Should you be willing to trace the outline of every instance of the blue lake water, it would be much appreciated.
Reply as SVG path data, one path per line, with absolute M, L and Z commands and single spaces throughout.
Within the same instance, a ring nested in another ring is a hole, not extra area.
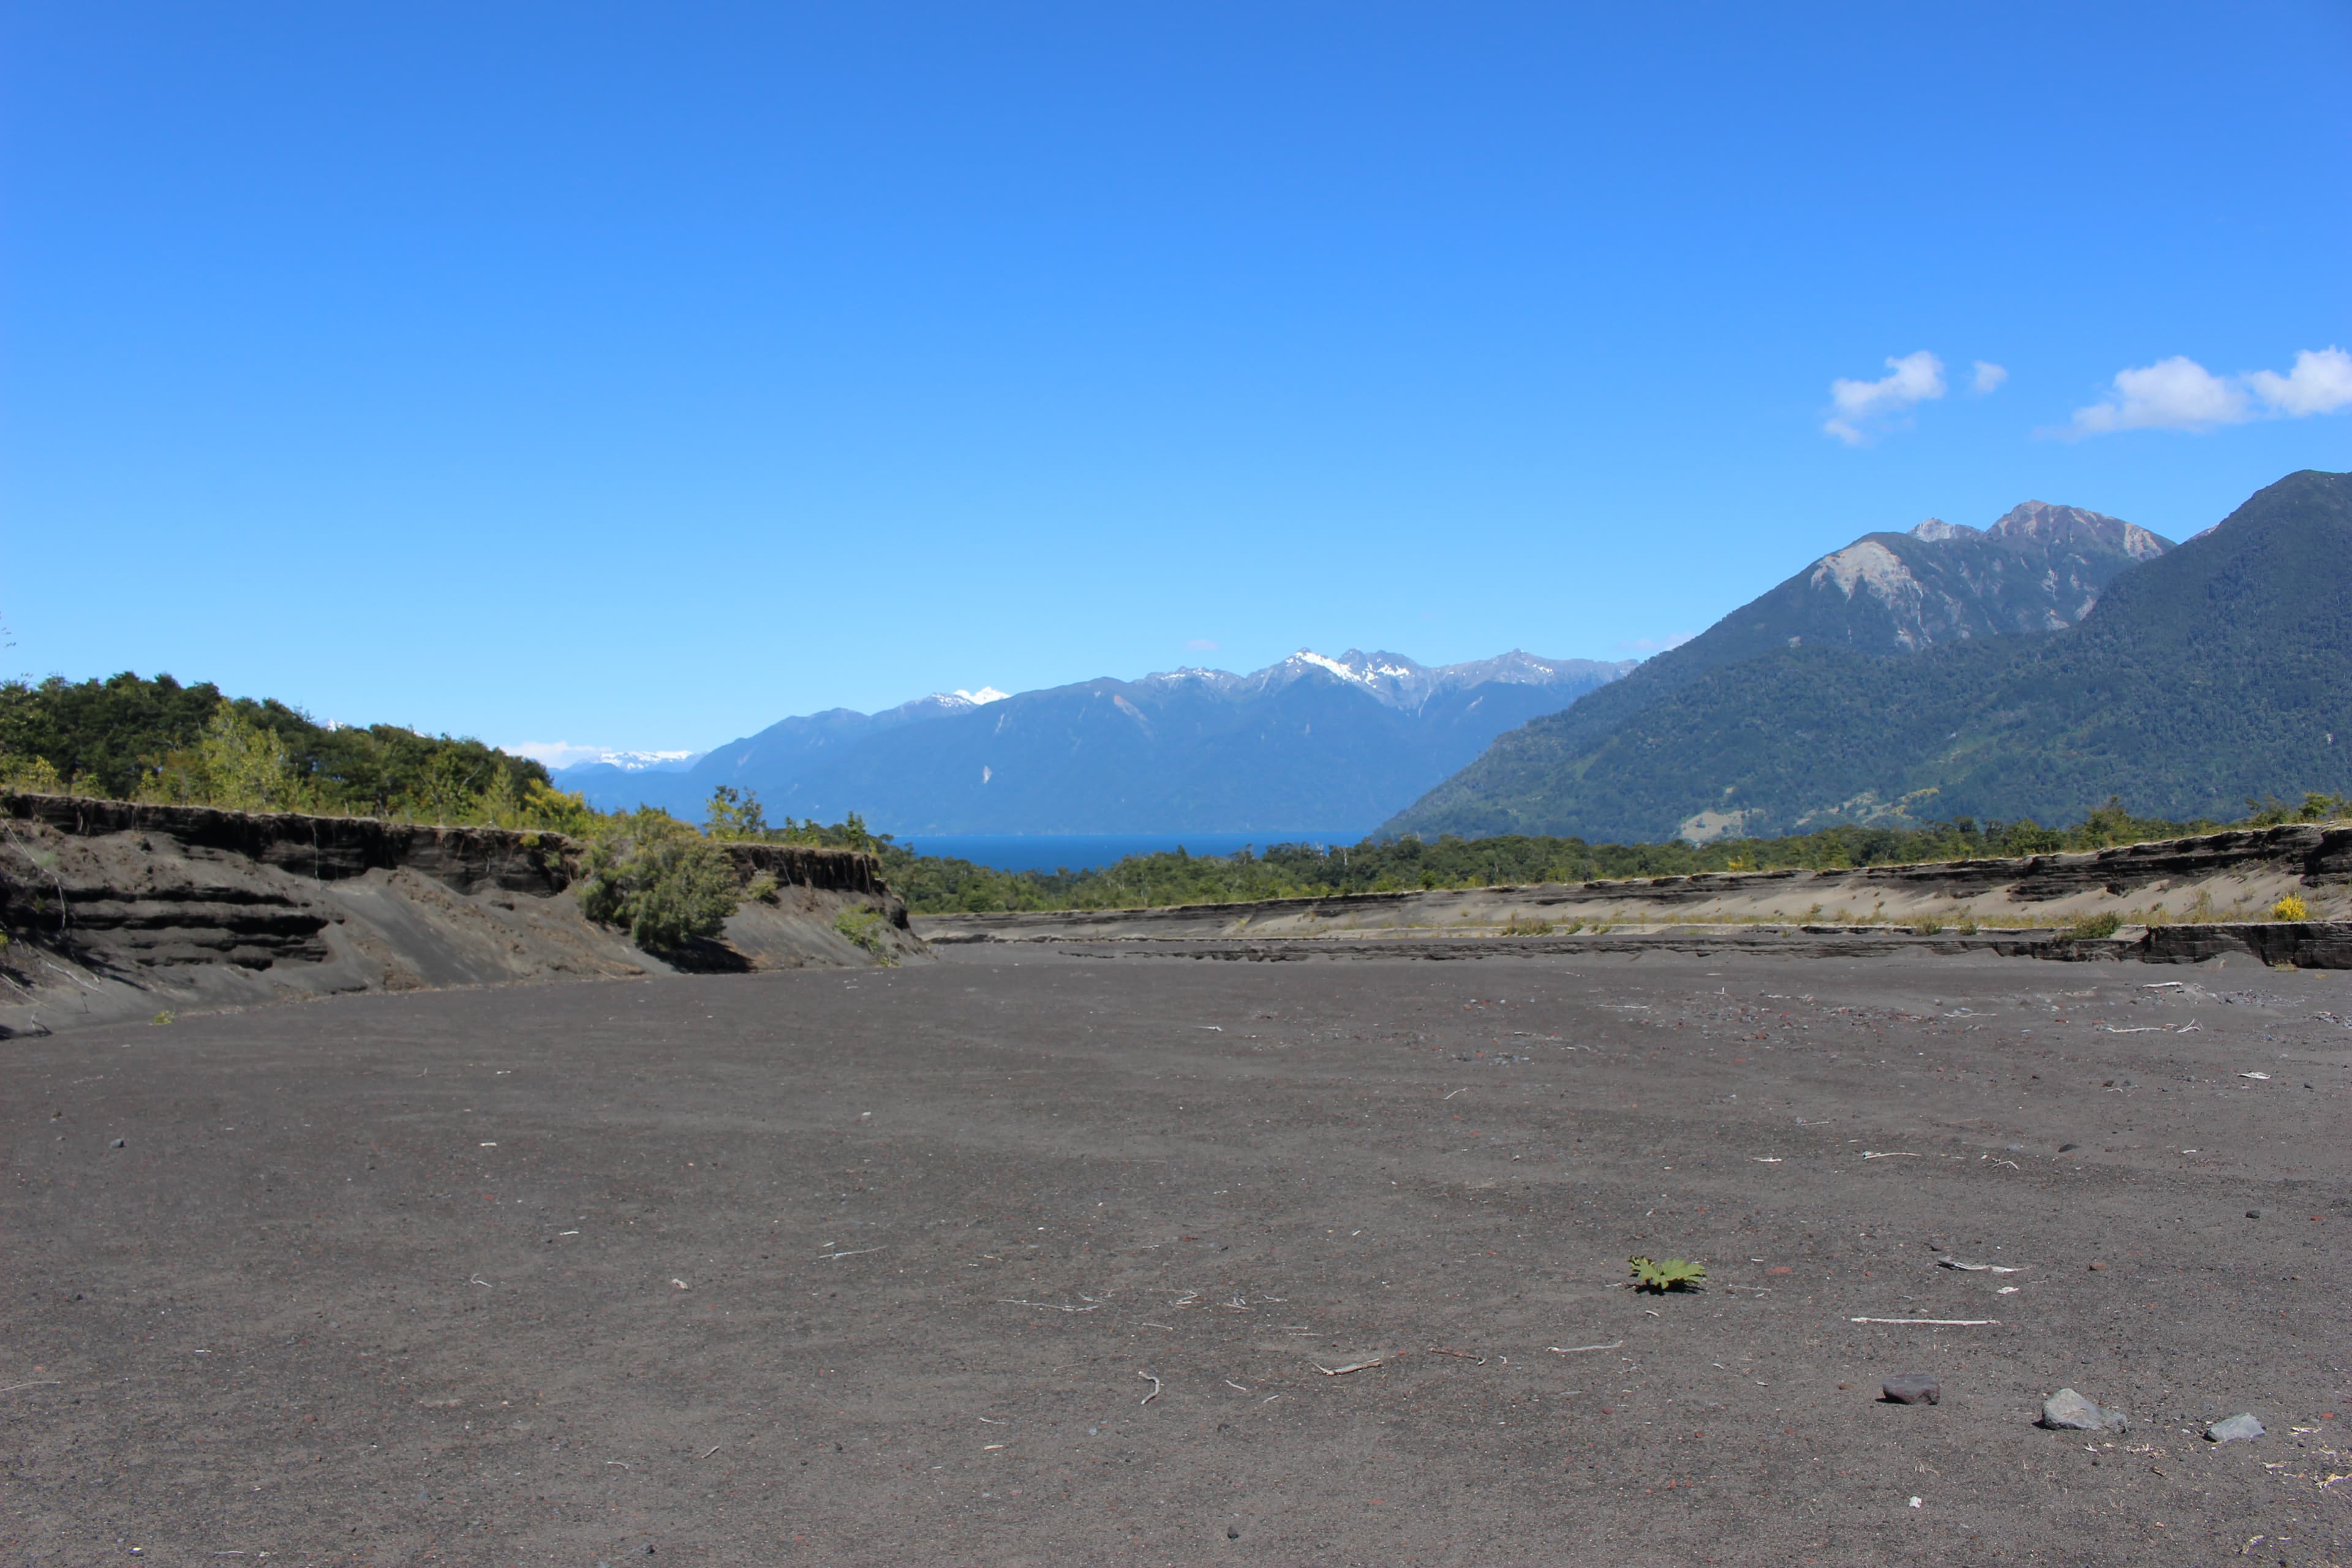
M 1093 868 L 1109 865 L 1128 856 L 1173 851 L 1180 847 L 1196 856 L 1224 856 L 1248 846 L 1260 853 L 1276 843 L 1355 844 L 1364 835 L 1301 831 L 1287 833 L 1217 833 L 992 836 L 918 834 L 902 837 L 897 841 L 918 854 L 961 859 L 1007 871 Z

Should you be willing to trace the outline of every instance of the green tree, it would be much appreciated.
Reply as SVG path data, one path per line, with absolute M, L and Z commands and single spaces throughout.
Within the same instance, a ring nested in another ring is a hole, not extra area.
M 717 936 L 738 906 L 741 889 L 733 860 L 714 844 L 657 809 L 646 808 L 626 817 L 612 819 L 619 826 L 594 840 L 583 859 L 579 896 L 584 914 L 598 923 L 625 929 L 637 947 L 657 953 L 672 952 L 695 941 Z
M 726 840 L 754 840 L 768 837 L 768 826 L 755 790 L 740 792 L 722 784 L 715 787 L 707 806 L 705 834 L 711 838 Z
M 206 801 L 232 810 L 270 812 L 304 810 L 312 804 L 312 793 L 296 771 L 285 745 L 276 731 L 254 723 L 233 706 L 225 704 L 215 709 L 198 741 L 195 753 Z

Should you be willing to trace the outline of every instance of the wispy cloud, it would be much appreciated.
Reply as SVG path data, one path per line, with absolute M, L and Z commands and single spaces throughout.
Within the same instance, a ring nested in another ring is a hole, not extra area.
M 2099 402 L 2075 410 L 2068 426 L 2051 433 L 2073 438 L 2137 429 L 2160 429 L 2199 432 L 2263 418 L 2311 416 L 2352 407 L 2352 353 L 2333 346 L 2322 351 L 2300 351 L 2287 374 L 2261 370 L 2236 375 L 2217 375 L 2187 356 L 2176 355 L 2144 367 L 2128 368 L 2115 374 L 2109 393 Z
M 1944 363 L 1935 353 L 1923 350 L 1897 358 L 1885 359 L 1889 374 L 1874 381 L 1834 379 L 1831 387 L 1833 412 L 1823 423 L 1823 431 L 1851 445 L 1861 445 L 1921 402 L 1943 398 L 1947 390 Z
M 1990 362 L 1978 360 L 1973 363 L 1972 392 L 1978 395 L 1986 395 L 1999 389 L 2008 378 L 2009 373 L 2005 367 Z
M 1205 638 L 1193 638 L 1186 641 L 1182 646 L 1187 652 L 1213 652 L 1220 650 L 1222 644 L 1216 640 Z

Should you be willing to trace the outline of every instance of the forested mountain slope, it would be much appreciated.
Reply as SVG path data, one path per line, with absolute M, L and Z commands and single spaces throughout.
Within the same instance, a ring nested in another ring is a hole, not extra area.
M 1794 634 L 1769 646 L 1737 614 L 1719 625 L 1717 647 L 1653 678 L 1650 669 L 1499 739 L 1482 758 L 1388 824 L 1389 831 L 1564 834 L 1607 840 L 1784 832 L 1843 821 L 1962 815 L 2068 821 L 2114 795 L 2134 812 L 2180 818 L 2236 814 L 2248 795 L 2342 791 L 2352 782 L 2352 476 L 2304 471 L 2263 489 L 2212 531 L 2109 575 L 2090 611 L 2074 629 L 1939 639 L 1915 655 L 1871 650 L 1864 638 L 1843 645 Z

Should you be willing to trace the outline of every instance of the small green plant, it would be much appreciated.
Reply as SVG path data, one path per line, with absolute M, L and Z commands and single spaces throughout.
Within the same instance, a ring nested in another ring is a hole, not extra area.
M 1638 1289 L 1656 1293 L 1696 1289 L 1698 1281 L 1705 1279 L 1706 1270 L 1701 1263 L 1675 1258 L 1654 1260 L 1645 1256 L 1635 1256 L 1628 1259 Z
M 896 966 L 898 960 L 884 938 L 882 929 L 887 922 L 880 912 L 870 909 L 844 910 L 835 919 L 835 929 L 852 943 L 874 956 L 886 967 Z
M 2100 940 L 2111 937 L 2119 930 L 2122 922 L 2120 915 L 2110 911 L 2097 914 L 2079 916 L 2070 924 L 2066 934 L 2074 940 Z
M 766 873 L 759 873 L 743 889 L 743 895 L 746 899 L 772 905 L 779 901 L 779 884 L 774 877 Z
M 175 1015 L 172 1010 L 164 1009 L 155 1014 L 151 1021 L 152 1025 L 158 1026 L 170 1025 L 175 1022 Z
M 1939 934 L 1946 929 L 1943 921 L 1933 917 L 1927 917 L 1915 922 L 1914 929 L 1916 933 L 1922 936 L 1932 936 Z
M 2288 894 L 2275 903 L 2271 911 L 2273 921 L 2301 922 L 2310 919 L 2308 905 L 2298 895 Z

